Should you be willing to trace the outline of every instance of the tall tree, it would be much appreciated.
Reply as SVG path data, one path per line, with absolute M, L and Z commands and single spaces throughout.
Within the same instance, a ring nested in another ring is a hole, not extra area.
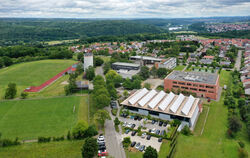
M 152 148 L 154 147 L 148 146 L 150 147 L 147 147 L 144 154 L 143 153 L 143 158 L 158 158 L 158 155 L 156 149 Z
M 84 145 L 83 143 L 82 152 L 82 157 L 85 158 L 92 158 L 97 155 L 98 151 L 98 147 L 97 140 L 96 138 L 87 138 L 85 141 Z
M 103 110 L 99 110 L 95 113 L 94 118 L 94 120 L 102 127 L 104 127 L 105 122 L 108 118 L 109 121 L 111 118 L 108 112 L 109 111 Z
M 149 79 L 150 74 L 149 69 L 147 66 L 142 66 L 139 74 L 145 81 L 148 77 Z
M 16 95 L 17 92 L 16 85 L 15 83 L 10 83 L 9 82 L 8 87 L 6 90 L 5 95 L 5 99 L 13 99 Z
M 86 79 L 90 80 L 90 81 L 94 79 L 95 75 L 95 69 L 91 66 L 87 69 L 86 70 Z

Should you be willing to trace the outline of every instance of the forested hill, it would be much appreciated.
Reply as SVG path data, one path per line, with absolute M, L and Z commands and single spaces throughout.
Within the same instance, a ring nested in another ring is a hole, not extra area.
M 73 39 L 89 37 L 97 36 L 110 35 L 122 35 L 142 33 L 161 33 L 165 31 L 156 26 L 145 24 L 127 20 L 96 20 L 58 19 L 0 19 L 0 45 L 8 44 L 12 45 L 13 44 L 19 44 L 23 42 L 28 43 L 26 42 L 47 41 L 56 40 Z

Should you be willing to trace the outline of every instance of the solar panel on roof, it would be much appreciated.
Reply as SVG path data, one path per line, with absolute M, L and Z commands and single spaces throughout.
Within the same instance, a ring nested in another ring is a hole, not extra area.
M 170 109 L 173 113 L 177 113 L 176 112 L 180 106 L 183 101 L 185 97 L 183 94 L 180 94 L 173 104 L 170 108 Z
M 161 102 L 158 108 L 163 111 L 166 109 L 173 99 L 174 99 L 175 95 L 174 93 L 170 92 L 166 98 Z
M 185 104 L 181 111 L 184 115 L 188 115 L 189 112 L 195 100 L 195 98 L 191 95 L 190 95 L 187 102 Z
M 144 88 L 134 96 L 128 101 L 130 104 L 134 104 L 140 99 L 147 93 L 148 93 L 148 90 L 145 88 Z
M 155 90 L 151 90 L 148 94 L 141 99 L 138 103 L 140 106 L 144 106 L 148 101 L 154 97 L 157 93 Z
M 167 94 L 163 91 L 161 91 L 149 102 L 148 106 L 153 109 L 161 100 L 162 98 L 163 100 L 163 97 Z

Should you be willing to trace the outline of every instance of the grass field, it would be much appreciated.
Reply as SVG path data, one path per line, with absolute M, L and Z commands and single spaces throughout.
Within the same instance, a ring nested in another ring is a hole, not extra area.
M 57 142 L 43 143 L 39 144 L 37 143 L 29 143 L 18 146 L 8 147 L 4 148 L 0 148 L 0 157 L 3 158 L 82 158 L 81 152 L 81 148 L 84 142 L 83 140 L 78 141 L 74 140 L 76 141 L 67 141 Z
M 193 136 L 189 136 L 179 135 L 176 155 L 174 156 L 177 158 L 207 158 L 213 157 L 214 158 L 220 158 L 222 157 L 233 158 L 237 157 L 238 144 L 236 140 L 227 138 L 226 134 L 227 128 L 227 107 L 223 105 L 224 93 L 219 102 L 212 101 L 211 104 L 207 105 L 210 109 L 209 110 L 207 121 L 202 135 L 198 135 L 198 134 L 203 126 L 203 121 L 205 117 L 204 113 L 202 113 L 197 123 Z M 230 79 L 230 72 L 222 70 L 220 74 L 220 87 L 228 83 Z M 246 145 L 245 150 L 246 148 L 250 154 L 250 143 L 245 141 L 242 138 Z M 202 111 L 205 112 L 206 110 Z
M 82 119 L 87 121 L 88 115 L 88 111 L 87 96 L 80 97 L 76 96 L 70 97 L 64 97 L 41 99 L 26 100 L 12 101 L 6 101 L 0 102 L 0 126 L 1 132 L 3 137 L 10 138 L 14 138 L 18 136 L 21 140 L 26 139 L 35 139 L 39 136 L 57 136 L 66 135 L 68 131 L 76 124 L 77 120 Z M 73 112 L 73 108 L 75 105 L 75 112 Z M 81 110 L 78 109 L 80 104 Z
M 185 68 L 185 65 L 178 65 L 177 68 L 176 66 L 174 70 L 181 71 Z
M 65 43 L 71 43 L 69 42 L 79 41 L 79 39 L 75 39 L 71 40 L 60 40 L 52 41 L 44 42 L 49 45 L 53 45 Z
M 28 62 L 24 63 L 16 64 L 6 68 L 2 69 L 0 69 L 0 99 L 2 99 L 4 95 L 5 90 L 9 82 L 13 82 L 17 84 L 17 88 L 18 92 L 17 96 L 19 96 L 21 91 L 31 86 L 37 86 L 48 80 L 63 70 L 67 68 L 77 61 L 69 60 L 42 60 L 40 61 Z

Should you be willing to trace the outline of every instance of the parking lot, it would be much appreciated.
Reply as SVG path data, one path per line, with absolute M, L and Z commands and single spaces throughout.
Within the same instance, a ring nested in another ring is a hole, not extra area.
M 146 147 L 150 146 L 154 147 L 159 153 L 160 147 L 162 142 L 158 142 L 158 138 L 154 137 L 153 138 L 152 136 L 150 140 L 145 139 L 147 138 L 141 138 L 140 136 L 134 135 L 136 136 L 131 136 L 131 132 L 127 133 L 129 134 L 122 134 L 122 138 L 126 137 L 130 137 L 132 143 L 134 140 L 137 144 L 139 141 L 141 145 L 145 145 Z

